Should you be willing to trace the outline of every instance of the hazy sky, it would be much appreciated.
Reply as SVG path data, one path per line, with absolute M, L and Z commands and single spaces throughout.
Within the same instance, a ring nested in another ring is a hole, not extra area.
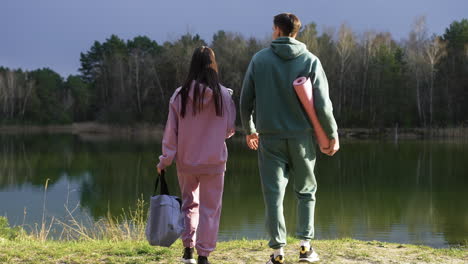
M 228 1 L 214 0 L 183 1 L 179 0 L 166 1 L 152 0 L 1 0 L 0 5 L 0 66 L 30 70 L 45 67 L 49 67 L 63 75 L 76 74 L 79 67 L 79 54 L 88 50 L 95 40 L 103 41 L 112 34 L 117 34 L 120 38 L 128 39 L 138 35 L 146 35 L 160 43 L 169 40 L 175 40 L 182 34 L 188 32 L 199 34 L 209 43 L 213 34 L 218 30 L 239 32 L 246 36 L 257 36 L 263 38 L 271 34 L 272 18 L 276 13 L 291 12 L 299 16 L 303 24 L 315 22 L 320 30 L 326 27 L 337 27 L 344 22 L 351 26 L 358 34 L 369 29 L 380 31 L 390 31 L 397 41 L 406 37 L 415 18 L 424 14 L 427 18 L 430 33 L 442 34 L 447 26 L 453 21 L 468 17 L 468 0 L 295 0 L 232 0 Z

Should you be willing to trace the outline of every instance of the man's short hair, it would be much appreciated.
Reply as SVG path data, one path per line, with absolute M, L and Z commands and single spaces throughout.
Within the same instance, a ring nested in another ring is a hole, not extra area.
M 298 17 L 295 15 L 291 13 L 282 13 L 275 16 L 273 21 L 275 26 L 278 27 L 285 36 L 292 36 L 298 33 L 301 27 L 301 23 Z

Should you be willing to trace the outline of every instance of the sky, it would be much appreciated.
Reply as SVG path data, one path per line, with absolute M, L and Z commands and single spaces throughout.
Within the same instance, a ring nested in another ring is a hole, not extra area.
M 46 67 L 53 69 L 64 77 L 70 74 L 77 74 L 80 66 L 79 58 L 80 52 L 86 52 L 96 40 L 102 42 L 113 33 L 126 40 L 139 35 L 145 35 L 161 44 L 165 41 L 173 41 L 187 32 L 199 35 L 209 43 L 218 30 L 237 32 L 247 37 L 253 36 L 263 39 L 271 35 L 273 15 L 284 12 L 291 12 L 297 15 L 303 24 L 316 23 L 320 32 L 329 27 L 338 28 L 342 23 L 346 23 L 358 34 L 368 30 L 389 31 L 397 41 L 406 38 L 416 17 L 424 15 L 427 20 L 428 29 L 430 33 L 442 34 L 452 21 L 468 18 L 468 0 L 239 0 L 199 0 L 195 1 L 185 0 L 163 1 L 159 0 L 3 0 L 0 3 L 0 66 L 30 70 Z

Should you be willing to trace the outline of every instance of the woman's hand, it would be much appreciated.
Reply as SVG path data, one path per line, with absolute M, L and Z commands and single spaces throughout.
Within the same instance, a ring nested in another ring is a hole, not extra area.
M 246 141 L 249 148 L 253 150 L 257 150 L 258 148 L 259 142 L 259 138 L 258 133 L 254 133 L 246 136 Z
M 158 166 L 157 169 L 158 174 L 161 174 L 162 171 Z

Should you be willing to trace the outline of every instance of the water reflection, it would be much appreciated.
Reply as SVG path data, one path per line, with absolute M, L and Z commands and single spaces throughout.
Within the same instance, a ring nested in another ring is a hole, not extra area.
M 468 209 L 465 204 L 468 199 L 468 167 L 465 163 L 468 159 L 467 143 L 416 141 L 409 141 L 396 144 L 389 142 L 365 141 L 350 141 L 342 143 L 342 150 L 332 159 L 319 155 L 316 172 L 319 186 L 317 195 L 316 230 L 317 238 L 349 237 L 408 243 L 420 243 L 437 247 L 462 243 L 468 239 Z M 154 166 L 160 147 L 158 140 L 115 139 L 84 139 L 74 135 L 32 135 L 24 136 L 0 135 L 0 215 L 7 215 L 14 224 L 39 222 L 42 215 L 43 186 L 46 179 L 50 178 L 47 202 L 47 214 L 60 217 L 64 215 L 64 203 L 81 203 L 81 214 L 89 214 L 96 220 L 107 215 L 108 210 L 114 215 L 119 215 L 123 208 L 133 207 L 138 197 L 148 198 L 152 193 L 155 170 Z M 265 238 L 263 202 L 257 168 L 256 153 L 245 148 L 240 136 L 229 142 L 230 158 L 226 175 L 220 235 L 221 239 L 252 238 Z M 294 234 L 296 214 L 295 199 L 291 188 L 285 198 L 285 215 L 289 232 Z M 178 188 L 174 167 L 168 173 L 169 187 L 178 194 Z M 27 220 L 23 219 L 24 206 L 28 211 Z

